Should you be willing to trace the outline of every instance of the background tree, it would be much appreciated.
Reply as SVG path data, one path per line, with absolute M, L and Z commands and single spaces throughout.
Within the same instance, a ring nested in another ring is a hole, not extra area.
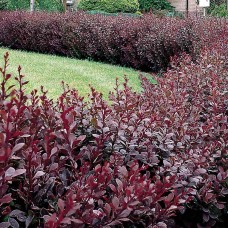
M 66 12 L 67 6 L 66 2 L 68 1 L 66 0 L 61 0 L 63 5 L 63 11 Z
M 30 8 L 31 0 L 7 0 L 8 2 L 7 6 L 7 10 L 12 10 L 10 11 L 19 10 L 30 10 Z
M 0 10 L 2 10 L 6 9 L 8 2 L 8 0 L 0 0 Z
M 224 1 L 219 0 L 215 0 L 210 2 L 210 7 L 207 8 L 207 14 L 214 16 L 223 17 L 228 17 L 228 0 Z
M 141 11 L 143 11 L 147 12 L 151 10 L 172 10 L 173 8 L 173 6 L 166 0 L 139 0 L 139 7 Z
M 35 9 L 39 11 L 56 12 L 63 12 L 64 10 L 65 9 L 63 0 L 35 0 Z
M 80 0 L 79 4 L 78 5 L 78 9 L 86 11 L 93 11 L 93 10 L 97 11 L 101 11 L 109 13 L 116 13 L 120 12 L 127 13 L 133 13 L 137 12 L 139 8 L 139 4 L 138 0 L 95 0 Z
M 33 12 L 34 11 L 38 11 L 57 12 L 63 12 L 63 0 L 1 0 L 0 1 L 1 4 L 1 1 L 6 1 L 8 2 L 7 7 L 6 9 L 11 11 L 20 10 L 24 10 Z

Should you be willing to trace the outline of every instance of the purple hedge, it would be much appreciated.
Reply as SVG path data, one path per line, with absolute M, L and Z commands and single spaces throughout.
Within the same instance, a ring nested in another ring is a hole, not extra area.
M 79 58 L 85 58 L 117 64 L 147 71 L 158 71 L 166 69 L 170 64 L 170 57 L 185 52 L 189 53 L 194 59 L 199 52 L 199 48 L 206 42 L 204 41 L 213 38 L 213 34 L 219 35 L 225 29 L 218 20 L 203 21 L 189 19 L 167 18 L 160 18 L 150 14 L 137 18 L 122 16 L 89 15 L 84 13 L 70 14 L 60 14 L 38 13 L 31 14 L 26 12 L 0 12 L 0 45 L 16 49 L 61 55 Z

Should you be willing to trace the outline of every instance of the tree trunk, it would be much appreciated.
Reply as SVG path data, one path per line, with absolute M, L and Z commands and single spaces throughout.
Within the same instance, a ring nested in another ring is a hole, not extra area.
M 65 13 L 67 9 L 67 3 L 66 5 L 67 0 L 63 0 L 62 3 L 63 1 L 63 5 L 64 13 Z
M 30 0 L 30 12 L 34 12 L 34 10 L 35 0 Z
M 190 1 L 186 0 L 186 15 L 188 18 L 189 10 L 189 2 Z

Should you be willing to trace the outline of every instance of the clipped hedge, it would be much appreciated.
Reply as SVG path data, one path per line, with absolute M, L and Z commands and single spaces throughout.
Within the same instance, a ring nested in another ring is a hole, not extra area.
M 78 9 L 87 11 L 96 10 L 103 11 L 109 13 L 123 12 L 128 13 L 134 13 L 139 10 L 139 5 L 138 0 L 120 0 L 116 1 L 110 0 L 80 0 L 79 4 L 78 5 Z
M 185 52 L 189 53 L 194 57 L 199 51 L 201 40 L 203 44 L 212 39 L 211 33 L 219 34 L 224 32 L 225 26 L 218 26 L 219 21 L 214 20 L 209 22 L 203 21 L 183 20 L 176 18 L 159 18 L 149 14 L 138 18 L 119 16 L 90 15 L 85 13 L 69 14 L 49 14 L 44 12 L 32 14 L 24 12 L 0 12 L 0 45 L 12 48 L 51 54 L 55 54 L 84 59 L 86 58 L 131 67 L 145 71 L 159 71 L 162 69 L 166 69 L 170 62 L 170 57 Z

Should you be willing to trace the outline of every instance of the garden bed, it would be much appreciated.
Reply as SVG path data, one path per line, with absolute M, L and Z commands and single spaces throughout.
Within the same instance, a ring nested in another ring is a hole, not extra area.
M 24 90 L 27 84 L 19 69 L 19 76 L 14 79 L 18 89 L 13 87 L 7 88 L 7 83 L 13 76 L 7 74 L 8 54 L 5 55 L 5 66 L 1 67 L 0 115 L 0 226 L 7 227 L 55 227 L 154 227 L 227 227 L 228 195 L 228 177 L 227 154 L 228 131 L 227 120 L 228 116 L 227 91 L 228 86 L 227 69 L 227 34 L 222 34 L 208 50 L 203 50 L 196 63 L 192 61 L 190 56 L 185 54 L 178 60 L 173 58 L 171 62 L 172 68 L 160 78 L 156 78 L 158 83 L 153 85 L 148 79 L 141 77 L 143 92 L 137 93 L 131 90 L 126 79 L 122 90 L 117 80 L 115 92 L 111 93 L 109 103 L 103 99 L 102 95 L 92 88 L 88 102 L 85 102 L 75 89 L 70 89 L 63 83 L 64 90 L 55 103 L 48 98 L 48 93 L 41 88 L 42 96 L 37 95 L 37 89 L 30 93 Z

